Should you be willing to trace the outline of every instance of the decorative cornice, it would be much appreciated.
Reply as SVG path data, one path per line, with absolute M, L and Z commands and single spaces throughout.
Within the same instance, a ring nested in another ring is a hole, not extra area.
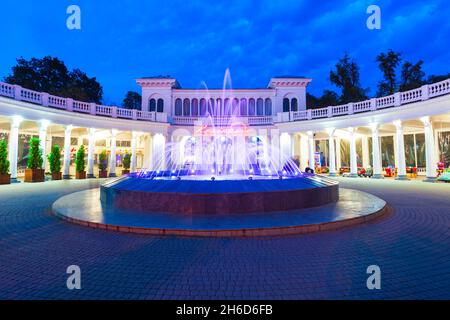
M 173 88 L 178 86 L 177 80 L 175 79 L 147 79 L 143 78 L 141 79 L 137 79 L 136 82 L 139 85 L 143 88 L 146 87 L 150 87 L 155 88 L 153 87 L 164 88 Z
M 305 87 L 313 80 L 309 78 L 272 78 L 269 83 L 269 88 L 276 88 L 283 87 L 290 88 L 295 87 Z

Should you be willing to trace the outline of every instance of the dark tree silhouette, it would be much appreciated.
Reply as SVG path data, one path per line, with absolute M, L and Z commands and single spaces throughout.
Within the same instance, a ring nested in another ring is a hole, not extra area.
M 102 87 L 97 81 L 95 77 L 91 78 L 79 69 L 75 69 L 71 71 L 68 70 L 64 62 L 55 57 L 46 56 L 41 59 L 35 58 L 27 60 L 22 57 L 17 59 L 17 64 L 12 67 L 12 74 L 4 78 L 7 83 L 20 85 L 25 88 L 37 91 L 46 92 L 50 94 L 82 101 L 89 102 L 101 103 L 103 92 Z
M 422 70 L 423 61 L 419 60 L 417 63 L 413 64 L 407 61 L 403 63 L 401 73 L 401 77 L 400 90 L 401 92 L 411 90 L 417 88 L 421 86 L 425 83 L 424 78 L 425 74 Z
M 307 93 L 306 99 L 307 103 L 307 109 L 311 109 L 322 108 L 330 106 L 334 106 L 339 104 L 339 98 L 338 94 L 333 91 L 329 90 L 324 90 L 322 96 L 320 97 L 315 97 L 314 95 Z
M 332 83 L 336 86 L 341 89 L 340 103 L 346 103 L 359 101 L 367 99 L 366 93 L 367 89 L 363 89 L 360 84 L 360 80 L 359 67 L 355 61 L 348 56 L 347 52 L 339 61 L 335 66 L 335 70 L 330 71 L 329 78 Z
M 376 58 L 380 70 L 382 71 L 384 80 L 379 82 L 378 85 L 377 96 L 379 97 L 383 96 L 390 95 L 396 92 L 397 87 L 397 83 L 396 70 L 401 60 L 401 54 L 393 51 L 390 48 L 387 53 L 380 53 Z
M 140 94 L 136 92 L 132 91 L 128 91 L 122 103 L 122 107 L 128 109 L 141 109 L 141 101 L 142 99 Z
M 426 81 L 427 84 L 432 84 L 438 82 L 443 81 L 450 78 L 450 73 L 449 73 L 445 75 L 432 75 L 428 76 L 427 80 Z

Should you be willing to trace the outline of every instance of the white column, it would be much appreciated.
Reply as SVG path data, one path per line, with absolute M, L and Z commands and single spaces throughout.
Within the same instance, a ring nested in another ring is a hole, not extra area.
M 150 132 L 147 137 L 147 158 L 146 156 L 147 162 L 147 169 L 150 170 L 155 170 L 154 166 L 153 155 L 154 151 L 153 150 L 153 136 Z
M 159 133 L 153 136 L 152 143 L 153 141 L 152 147 L 153 155 L 151 155 L 151 158 L 153 158 L 153 162 L 154 170 L 166 170 L 166 163 L 167 163 L 165 146 L 166 142 L 166 138 L 163 134 Z
M 405 157 L 404 140 L 403 129 L 401 121 L 395 121 L 394 124 L 396 128 L 396 136 L 395 134 L 397 148 L 395 153 L 396 161 L 398 165 L 397 172 L 397 176 L 396 180 L 408 180 L 407 176 L 406 175 L 406 161 Z
M 330 128 L 328 131 L 329 139 L 329 176 L 336 176 L 336 165 L 335 146 L 335 141 L 334 136 L 335 130 L 334 128 Z
M 301 171 L 305 171 L 305 168 L 308 167 L 308 160 L 309 150 L 308 143 L 308 139 L 307 135 L 301 134 L 300 139 L 300 167 Z
M 367 169 L 370 165 L 369 147 L 368 138 L 365 134 L 362 138 L 362 165 L 367 171 Z
M 372 132 L 372 146 L 373 168 L 373 174 L 372 178 L 378 179 L 382 179 L 385 177 L 382 173 L 381 151 L 380 145 L 379 132 L 379 127 L 376 123 L 371 126 Z
M 19 128 L 21 123 L 23 119 L 17 116 L 11 119 L 11 124 L 9 136 L 8 150 L 8 154 L 10 165 L 10 169 L 11 181 L 13 182 L 17 181 L 17 173 L 18 151 L 18 144 Z
M 292 153 L 292 139 L 291 134 L 287 133 L 288 132 L 283 132 L 280 136 L 280 141 L 281 161 L 281 165 L 283 168 L 290 159 L 291 159 Z
M 308 156 L 309 160 L 308 161 L 308 165 L 311 169 L 315 170 L 315 151 L 314 134 L 312 131 L 308 131 L 307 133 L 308 137 Z
M 88 147 L 88 164 L 87 162 L 88 167 L 87 178 L 94 178 L 94 159 L 95 139 L 95 129 L 93 128 L 89 128 L 89 132 L 88 139 L 89 140 Z
M 357 159 L 356 144 L 356 128 L 349 128 L 350 135 L 349 139 L 350 145 L 350 173 L 349 177 L 358 177 Z
M 43 162 L 42 167 L 45 171 L 47 163 L 46 145 L 47 133 L 47 129 L 49 125 L 49 121 L 45 120 L 43 120 L 39 122 L 39 133 L 40 147 L 42 154 Z
M 279 130 L 277 129 L 271 129 L 270 134 L 271 132 L 271 150 L 272 154 L 271 155 L 272 161 L 274 168 L 274 170 L 280 170 L 282 169 L 282 165 L 280 163 L 280 137 Z
M 340 172 L 341 164 L 341 139 L 338 137 L 337 136 L 335 140 L 336 142 L 336 148 L 335 152 L 336 158 L 336 170 Z
M 136 172 L 137 160 L 137 156 L 136 152 L 137 146 L 137 139 L 138 135 L 136 131 L 132 131 L 131 146 L 131 151 L 130 168 L 130 172 Z
M 63 179 L 70 179 L 70 170 L 71 150 L 71 134 L 73 126 L 69 125 L 65 127 L 64 146 L 64 154 L 63 165 L 64 169 L 63 174 Z
M 425 144 L 426 166 L 426 178 L 423 182 L 431 182 L 435 181 L 436 177 L 437 163 L 435 153 L 435 145 L 434 138 L 433 129 L 430 117 L 424 117 L 421 119 L 424 125 Z
M 111 132 L 110 152 L 109 167 L 109 177 L 116 177 L 116 146 L 118 130 L 112 129 Z

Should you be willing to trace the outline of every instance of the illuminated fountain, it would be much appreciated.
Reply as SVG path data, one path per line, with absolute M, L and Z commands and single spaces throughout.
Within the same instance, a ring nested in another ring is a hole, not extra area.
M 158 143 L 153 157 L 152 170 L 147 169 L 105 182 L 98 190 L 84 191 L 63 197 L 54 203 L 53 210 L 57 215 L 69 221 L 97 228 L 141 233 L 212 236 L 288 234 L 331 229 L 349 224 L 362 222 L 384 212 L 386 202 L 371 195 L 353 190 L 339 189 L 338 182 L 319 175 L 303 173 L 288 153 L 267 142 L 265 137 L 257 136 L 245 119 L 238 116 L 240 106 L 234 102 L 230 75 L 226 71 L 222 93 L 224 104 L 216 107 L 208 106 L 207 116 L 201 117 L 194 125 L 193 135 L 175 141 Z M 210 101 L 208 94 L 205 101 Z
M 208 107 L 207 114 L 195 123 L 193 136 L 184 138 L 178 142 L 169 142 L 154 159 L 153 170 L 143 170 L 102 186 L 101 198 L 104 204 L 118 208 L 152 212 L 162 211 L 195 214 L 261 212 L 269 212 L 304 208 L 326 204 L 338 200 L 338 186 L 336 182 L 301 172 L 294 160 L 278 148 L 271 145 L 262 137 L 251 135 L 249 125 L 238 116 L 240 106 L 234 103 L 230 74 L 227 69 L 223 82 L 222 99 L 224 103 L 216 108 Z M 207 89 L 206 101 L 211 101 Z

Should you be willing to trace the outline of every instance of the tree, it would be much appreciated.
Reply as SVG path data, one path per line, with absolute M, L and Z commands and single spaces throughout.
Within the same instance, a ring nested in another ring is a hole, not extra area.
M 419 87 L 424 84 L 424 79 L 425 74 L 422 70 L 423 61 L 419 60 L 417 63 L 413 64 L 407 61 L 403 63 L 401 73 L 401 79 L 400 90 L 401 92 L 411 90 Z
M 48 162 L 49 160 L 50 172 L 53 173 L 59 173 L 61 170 L 61 151 L 59 145 L 54 145 L 51 150 L 51 153 L 47 156 Z
M 319 100 L 319 107 L 323 107 L 334 106 L 339 104 L 339 99 L 338 95 L 334 91 L 328 90 L 324 90 L 322 95 Z
M 75 163 L 76 168 L 76 172 L 80 173 L 85 171 L 86 164 L 85 163 L 85 150 L 84 145 L 81 145 L 76 154 Z
M 322 96 L 320 97 L 315 97 L 314 95 L 307 93 L 306 99 L 307 101 L 307 109 L 312 109 L 323 108 L 325 107 L 339 105 L 339 98 L 338 94 L 333 91 L 329 90 L 324 90 Z
M 128 109 L 136 109 L 140 110 L 141 108 L 141 103 L 142 99 L 140 94 L 136 92 L 132 91 L 129 91 L 127 92 L 122 104 L 122 107 Z
M 5 139 L 1 140 L 0 141 L 0 175 L 5 175 L 9 173 L 9 169 L 10 163 L 8 159 L 8 152 L 7 143 Z
M 108 161 L 107 158 L 107 154 L 106 150 L 104 150 L 99 154 L 99 158 L 98 167 L 100 171 L 105 171 L 107 168 Z
M 40 147 L 40 139 L 35 137 L 32 137 L 29 142 L 29 149 L 30 147 L 27 163 L 27 168 L 30 169 L 41 169 L 43 164 L 43 160 L 42 151 Z
M 64 62 L 55 57 L 46 56 L 41 59 L 35 58 L 28 60 L 21 57 L 16 60 L 17 64 L 12 67 L 12 74 L 3 79 L 10 84 L 16 84 L 35 91 L 46 92 L 50 94 L 82 101 L 89 102 L 101 103 L 103 93 L 102 86 L 97 82 L 96 78 L 89 78 L 85 73 L 78 69 L 69 71 Z
M 364 100 L 367 99 L 366 92 L 367 90 L 362 88 L 360 84 L 360 80 L 359 67 L 355 61 L 351 59 L 347 53 L 339 61 L 335 66 L 335 71 L 330 71 L 329 80 L 336 86 L 341 89 L 340 103 L 346 103 Z
M 307 92 L 306 95 L 306 105 L 307 109 L 311 109 L 318 108 L 317 106 L 319 102 L 319 99 L 315 96 Z
M 125 153 L 122 161 L 123 167 L 126 170 L 130 169 L 131 159 L 131 154 L 127 153 Z
M 324 90 L 322 96 L 320 97 L 315 97 L 315 96 L 311 94 L 307 94 L 307 109 L 312 109 L 323 108 L 325 107 L 339 105 L 339 99 L 338 94 L 333 91 L 329 90 Z
M 379 82 L 378 84 L 377 97 L 383 96 L 390 95 L 396 92 L 397 85 L 396 70 L 401 60 L 401 54 L 393 51 L 391 49 L 386 53 L 380 53 L 376 58 L 380 70 L 382 71 L 384 80 Z
M 78 100 L 82 101 L 89 102 L 101 103 L 102 99 L 103 91 L 102 86 L 97 82 L 96 77 L 90 78 L 83 72 L 79 69 L 74 69 L 69 73 L 70 79 L 67 89 L 66 96 Z
M 426 81 L 427 84 L 432 84 L 438 82 L 443 81 L 450 78 L 450 73 L 449 73 L 445 75 L 432 75 L 428 76 L 427 80 Z

